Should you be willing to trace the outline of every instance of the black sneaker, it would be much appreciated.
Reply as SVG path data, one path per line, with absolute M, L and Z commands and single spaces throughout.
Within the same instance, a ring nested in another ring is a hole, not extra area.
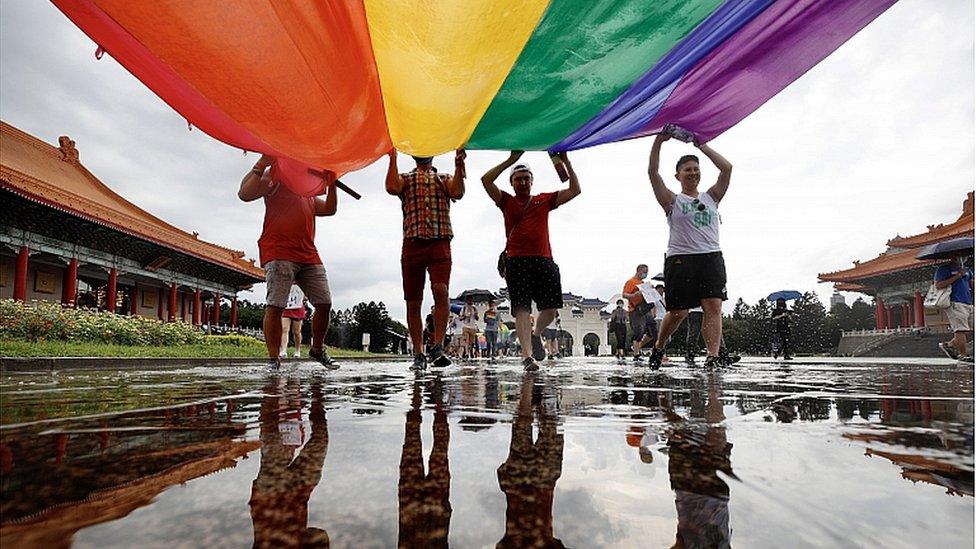
M 961 363 L 965 363 L 972 364 L 974 363 L 974 359 L 973 355 L 968 355 L 966 356 L 961 356 L 956 360 Z
M 275 370 L 279 370 L 281 365 L 280 360 L 280 358 L 276 357 L 268 360 L 267 365 L 269 369 Z
M 318 352 L 313 349 L 309 351 L 309 358 L 317 362 L 327 369 L 332 370 L 339 369 L 339 365 L 332 359 L 324 348 Z
M 532 353 L 531 354 L 533 359 L 537 361 L 545 360 L 546 356 L 546 352 L 542 340 L 541 336 L 536 335 L 532 335 L 531 338 Z
M 424 370 L 426 367 L 426 357 L 422 354 L 417 354 L 414 358 L 413 363 L 411 366 L 411 370 L 418 371 Z
M 695 355 L 691 354 L 686 354 L 684 358 L 684 362 L 688 365 L 690 366 L 694 366 L 695 364 Z
M 741 360 L 741 356 L 736 354 L 724 353 L 720 352 L 719 356 L 723 361 L 726 366 L 730 366 L 737 363 Z
M 707 356 L 704 363 L 704 368 L 710 370 L 717 368 L 723 367 L 725 365 L 723 359 L 717 356 Z
M 660 368 L 664 357 L 665 353 L 664 349 L 660 349 L 653 347 L 649 359 L 648 365 L 650 368 L 655 370 Z
M 431 362 L 434 367 L 442 368 L 452 366 L 452 360 L 444 354 L 443 347 L 439 344 L 434 344 L 429 351 L 429 357 Z
M 537 371 L 541 368 L 533 357 L 526 357 L 522 360 L 524 371 L 531 372 Z

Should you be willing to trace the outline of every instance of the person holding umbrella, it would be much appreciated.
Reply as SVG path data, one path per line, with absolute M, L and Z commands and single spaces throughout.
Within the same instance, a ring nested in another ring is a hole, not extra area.
M 787 308 L 786 300 L 781 297 L 776 300 L 776 305 L 771 314 L 771 319 L 774 324 L 774 331 L 775 337 L 778 341 L 778 345 L 774 342 L 773 349 L 773 354 L 774 358 L 778 358 L 779 353 L 782 352 L 784 360 L 793 360 L 789 350 L 790 336 L 790 324 L 793 311 Z
M 940 290 L 951 286 L 950 305 L 945 311 L 948 318 L 953 335 L 952 339 L 947 342 L 942 342 L 938 345 L 949 357 L 968 362 L 973 362 L 973 356 L 969 354 L 967 340 L 968 335 L 973 333 L 973 317 L 974 313 L 973 296 L 973 285 L 974 279 L 972 269 L 966 268 L 963 264 L 960 256 L 955 255 L 951 262 L 940 265 L 936 270 L 934 276 L 935 287 Z

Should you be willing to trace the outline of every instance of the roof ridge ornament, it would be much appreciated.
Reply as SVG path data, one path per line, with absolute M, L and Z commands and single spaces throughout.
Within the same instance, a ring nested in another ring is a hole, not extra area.
M 71 139 L 68 136 L 64 135 L 59 137 L 59 149 L 61 153 L 61 160 L 67 162 L 74 164 L 79 164 L 79 153 L 75 146 L 75 141 Z

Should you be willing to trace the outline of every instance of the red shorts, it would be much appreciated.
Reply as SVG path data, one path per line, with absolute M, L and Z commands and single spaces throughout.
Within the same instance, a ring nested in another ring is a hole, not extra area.
M 423 299 L 423 292 L 425 285 L 426 275 L 429 271 L 431 284 L 448 284 L 452 265 L 450 244 L 450 240 L 445 238 L 437 239 L 420 239 L 410 238 L 403 241 L 401 260 L 401 265 L 404 295 L 405 301 L 419 301 Z

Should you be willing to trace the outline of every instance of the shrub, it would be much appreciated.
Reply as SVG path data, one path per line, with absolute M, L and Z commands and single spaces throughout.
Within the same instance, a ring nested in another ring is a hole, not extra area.
M 42 302 L 24 303 L 9 299 L 0 300 L 0 339 L 36 341 L 61 341 L 106 343 L 124 345 L 179 345 L 200 343 L 203 338 L 202 331 L 190 324 L 182 322 L 164 322 L 151 318 L 136 316 L 124 316 L 102 311 L 65 308 L 58 303 Z
M 253 337 L 234 334 L 228 334 L 226 335 L 207 335 L 203 336 L 202 343 L 207 346 L 249 347 L 255 345 L 263 346 L 264 343 Z

